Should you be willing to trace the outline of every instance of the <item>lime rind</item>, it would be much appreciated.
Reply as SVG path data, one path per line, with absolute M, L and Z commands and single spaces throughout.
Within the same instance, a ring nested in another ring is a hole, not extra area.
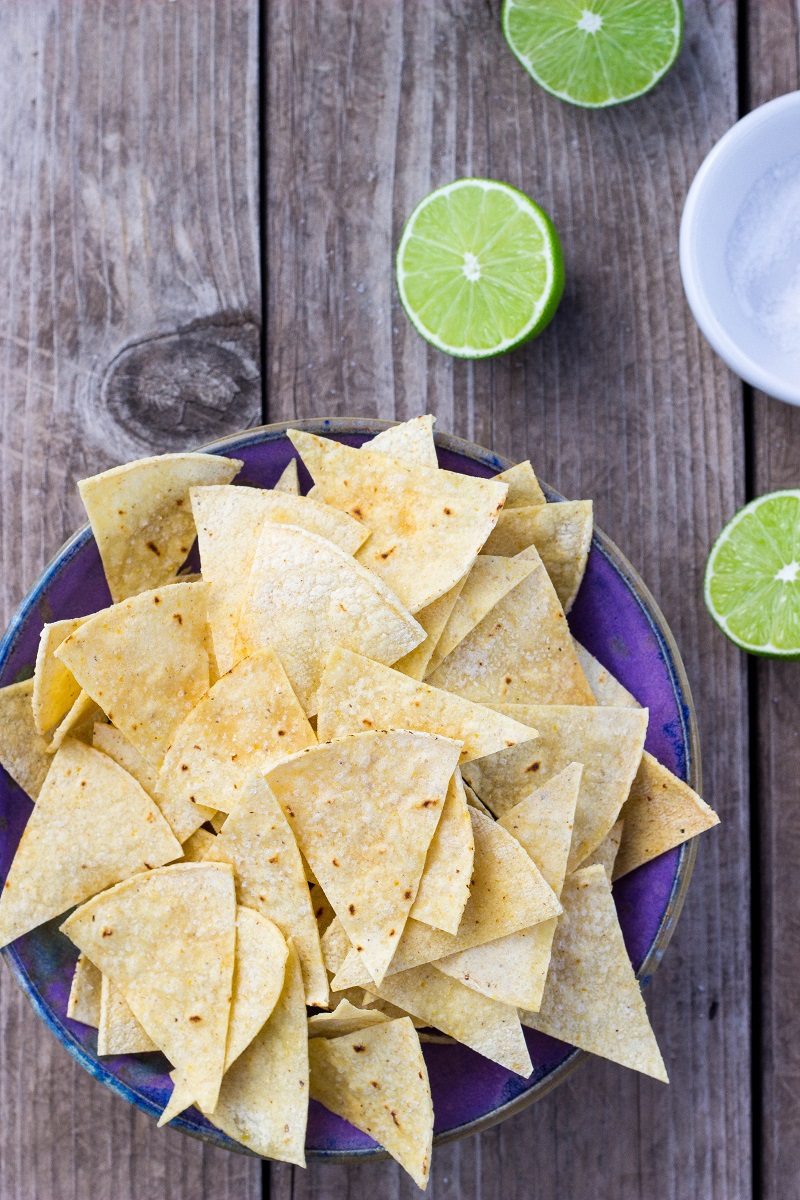
M 800 658 L 800 489 L 787 489 L 759 497 L 741 509 L 723 530 L 713 547 L 707 563 L 704 582 L 704 599 L 711 616 L 733 642 L 747 652 L 766 657 L 792 659 Z

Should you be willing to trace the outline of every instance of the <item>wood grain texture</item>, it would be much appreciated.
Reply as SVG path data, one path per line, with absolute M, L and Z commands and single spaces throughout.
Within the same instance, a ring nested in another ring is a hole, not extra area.
M 711 541 L 744 497 L 742 389 L 706 346 L 684 303 L 677 263 L 678 222 L 686 190 L 705 153 L 736 117 L 736 5 L 730 0 L 688 3 L 685 47 L 675 69 L 649 97 L 615 110 L 591 113 L 562 104 L 536 88 L 508 52 L 499 31 L 499 4 L 416 0 L 403 6 L 334 0 L 270 0 L 267 120 L 269 414 L 272 419 L 328 413 L 406 417 L 430 408 L 442 427 L 533 463 L 565 495 L 595 498 L 598 523 L 618 541 L 651 586 L 677 636 L 695 692 L 704 746 L 705 792 L 725 823 L 700 846 L 697 871 L 679 929 L 647 998 L 673 1082 L 668 1090 L 598 1060 L 532 1109 L 481 1136 L 435 1151 L 431 1192 L 435 1197 L 552 1200 L 563 1197 L 742 1200 L 751 1194 L 747 715 L 745 666 L 703 612 L 701 573 Z M 535 343 L 494 363 L 458 363 L 425 346 L 405 319 L 392 286 L 394 247 L 413 204 L 432 187 L 468 174 L 485 174 L 521 186 L 551 213 L 564 241 L 568 288 L 553 326 Z M 357 1167 L 272 1168 L 272 1194 L 280 1200 L 356 1200 L 373 1195 L 412 1196 L 413 1188 L 391 1164 Z
M 259 419 L 258 12 L 250 0 L 183 0 L 179 3 L 19 0 L 0 5 L 0 380 L 0 534 L 3 623 L 59 544 L 83 519 L 74 479 L 132 456 L 189 446 Z M 46 1030 L 3 967 L 0 978 L 0 1197 L 97 1200 L 255 1200 L 261 1189 L 261 1166 L 249 1158 L 210 1148 L 156 1124 L 89 1078 Z

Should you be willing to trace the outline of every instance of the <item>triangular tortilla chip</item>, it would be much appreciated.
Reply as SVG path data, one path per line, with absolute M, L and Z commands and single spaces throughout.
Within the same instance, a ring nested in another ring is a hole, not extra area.
M 223 811 L 233 811 L 248 779 L 253 772 L 263 773 L 277 760 L 317 742 L 316 736 L 300 706 L 277 656 L 271 646 L 245 659 L 218 680 L 176 729 L 159 774 L 158 801 L 167 816 L 166 804 L 183 809 L 198 804 Z
M 679 779 L 648 752 L 644 752 L 635 778 L 621 813 L 624 824 L 621 842 L 612 878 L 617 879 L 644 863 L 719 823 L 719 816 L 688 785 Z
M 614 869 L 622 838 L 624 823 L 621 817 L 612 828 L 604 840 L 593 853 L 584 860 L 584 866 L 590 866 L 598 864 L 602 865 L 610 881 L 614 878 Z
M 534 544 L 550 577 L 565 613 L 569 611 L 578 591 L 585 571 L 593 530 L 592 501 L 564 501 L 557 503 L 505 510 L 500 515 L 497 525 L 487 541 L 483 552 L 492 555 L 515 555 Z
M 204 644 L 206 633 L 206 584 L 177 584 L 137 595 L 92 616 L 57 648 L 56 655 L 70 669 L 82 687 L 151 764 L 159 767 L 175 728 L 209 688 L 209 658 Z
M 582 764 L 572 762 L 533 790 L 521 801 L 498 818 L 498 824 L 509 832 L 524 848 L 556 895 L 560 895 L 566 875 L 576 811 L 583 773 Z
M 573 638 L 573 644 L 579 661 L 598 705 L 618 707 L 642 707 L 635 698 L 601 663 Z
M 568 870 L 572 871 L 600 845 L 618 818 L 640 763 L 649 714 L 647 709 L 572 706 L 502 705 L 501 710 L 521 720 L 537 722 L 540 738 L 528 747 L 518 746 L 465 766 L 463 776 L 480 797 L 497 816 L 501 816 L 528 794 L 533 783 L 543 784 L 575 760 L 584 766 L 577 806 Z
M 36 729 L 31 703 L 34 681 L 28 679 L 0 689 L 0 763 L 15 782 L 34 800 L 38 796 L 52 762 L 48 749 L 48 743 Z
M 428 683 L 479 702 L 594 704 L 594 697 L 578 662 L 561 605 L 545 569 L 533 546 L 521 556 L 535 561 L 535 569 L 497 604 L 427 679 Z
M 405 1018 L 332 1039 L 315 1037 L 309 1044 L 311 1096 L 375 1140 L 409 1173 L 419 1188 L 426 1189 L 430 1169 L 434 1114 L 427 1071 L 418 1036 L 410 1020 Z
M 293 828 L 303 852 L 354 945 L 356 956 L 374 981 L 381 981 L 399 942 L 423 872 L 427 851 L 443 810 L 448 784 L 458 762 L 460 743 L 430 734 L 400 731 L 362 733 L 303 751 L 272 769 L 266 777 Z
M 277 653 L 300 702 L 309 717 L 316 713 L 316 694 L 326 660 L 334 646 L 342 646 L 389 665 L 407 653 L 424 639 L 424 632 L 381 580 L 331 543 L 297 528 L 267 522 L 262 529 L 240 616 L 239 631 L 240 657 L 272 644 Z
M 316 1014 L 308 1019 L 308 1038 L 338 1038 L 389 1020 L 385 1013 L 375 1009 L 364 1009 L 353 1005 L 347 998 L 342 998 L 334 1011 Z
M 68 738 L 56 756 L 24 831 L 0 897 L 0 945 L 4 945 L 100 891 L 148 867 L 155 867 L 180 857 L 181 848 L 157 808 L 132 777 L 103 754 Z
M 241 461 L 202 453 L 180 453 L 141 459 L 78 482 L 78 486 L 98 547 L 113 601 L 117 602 L 167 583 L 184 562 L 193 544 L 195 533 L 189 496 L 190 487 L 199 484 L 229 484 L 243 465 Z
M 182 845 L 183 853 L 182 858 L 178 861 L 197 862 L 203 861 L 207 857 L 211 847 L 214 843 L 216 835 L 212 832 L 202 827 L 194 832 Z
M 329 506 L 306 497 L 246 487 L 193 488 L 191 495 L 192 508 L 196 522 L 204 582 L 209 583 L 208 615 L 219 672 L 224 675 L 235 663 L 235 637 L 242 605 L 261 530 L 266 521 L 302 528 L 336 544 L 345 554 L 352 555 L 369 535 L 369 531 L 357 521 Z
M 394 664 L 395 669 L 418 681 L 423 679 L 429 668 L 429 664 L 441 634 L 445 627 L 467 577 L 463 576 L 454 586 L 436 600 L 417 612 L 415 618 L 428 636 L 415 649 Z
M 483 802 L 479 798 L 471 787 L 464 781 L 462 776 L 462 781 L 468 806 L 475 808 L 489 818 L 493 820 L 493 815 Z
M 449 590 L 466 572 L 494 526 L 508 490 L 504 484 L 432 468 L 408 467 L 391 458 L 291 429 L 287 433 L 306 464 L 325 501 L 362 521 L 373 532 L 367 544 L 358 551 L 357 560 L 380 576 L 412 613 L 418 611 Z
M 34 672 L 32 706 L 37 732 L 44 734 L 63 719 L 70 710 L 80 694 L 81 688 L 69 670 L 54 655 L 55 649 L 85 621 L 85 616 L 45 624 L 41 632 Z
M 422 876 L 410 915 L 416 920 L 452 934 L 457 933 L 465 906 L 469 898 L 474 856 L 474 842 L 470 817 L 460 773 L 457 769 L 450 780 L 442 814 L 429 847 Z
M 305 1166 L 304 1148 L 309 1095 L 308 1048 L 305 1000 L 299 962 L 290 942 L 283 990 L 270 1018 L 224 1076 L 216 1109 L 208 1117 L 217 1127 L 257 1155 Z
M 503 511 L 517 508 L 546 503 L 546 498 L 539 484 L 529 460 L 518 464 L 495 476 L 496 480 L 506 483 L 508 487 L 508 492 Z
M 362 448 L 370 452 L 383 454 L 410 467 L 420 466 L 434 469 L 438 469 L 438 461 L 433 434 L 434 417 L 430 415 L 422 415 L 383 431 L 363 444 Z
M 317 696 L 318 706 L 317 729 L 320 742 L 373 729 L 406 729 L 439 734 L 463 743 L 459 762 L 465 762 L 488 755 L 522 741 L 530 741 L 536 737 L 536 730 L 498 716 L 496 712 L 452 694 L 411 679 L 404 674 L 348 650 L 335 649 L 328 659 Z
M 123 994 L 110 980 L 107 976 L 102 976 L 97 1049 L 98 1056 L 104 1056 L 151 1052 L 157 1050 L 156 1046 L 133 1014 Z
M 48 747 L 48 753 L 53 754 L 60 748 L 67 736 L 89 745 L 91 744 L 94 725 L 103 715 L 102 710 L 82 688 L 70 709 L 53 732 Z
M 236 922 L 236 948 L 231 1006 L 225 1057 L 226 1072 L 259 1032 L 271 1015 L 283 990 L 288 949 L 282 934 L 275 924 L 252 909 L 238 905 Z M 173 1071 L 171 1075 L 174 1085 L 172 1095 L 158 1122 L 159 1127 L 167 1123 L 195 1101 L 191 1088 L 179 1072 Z
M 276 492 L 293 495 L 300 495 L 300 490 L 297 463 L 296 459 L 292 458 L 284 469 L 272 490 Z
M 308 1004 L 324 1006 L 328 1003 L 328 987 L 317 926 L 298 848 L 291 828 L 269 787 L 259 775 L 253 775 L 244 789 L 235 812 L 229 816 L 208 853 L 208 861 L 226 862 L 232 865 L 236 873 L 237 895 L 240 902 L 273 921 L 285 938 L 291 937 L 300 959 Z
M 181 863 L 136 876 L 95 897 L 74 912 L 60 928 L 119 987 L 138 1021 L 176 1069 L 182 1072 L 204 1112 L 215 1107 L 223 1072 L 231 998 L 235 947 L 236 909 L 233 870 L 225 863 Z
M 67 1016 L 72 1019 L 95 1028 L 99 1027 L 100 1015 L 102 974 L 82 952 L 77 960 L 69 994 Z
M 550 969 L 539 1014 L 523 1014 L 525 1025 L 667 1083 L 667 1073 L 647 1016 L 639 985 L 627 954 L 607 876 L 602 866 L 594 865 L 568 877 L 562 893 L 564 909 L 555 935 Z
M 456 935 L 433 929 L 411 918 L 388 970 L 390 974 L 432 961 L 533 925 L 559 914 L 561 905 L 528 855 L 515 839 L 493 821 L 471 807 L 470 812 L 475 848 L 470 897 Z M 331 985 L 335 988 L 370 985 L 370 979 L 352 948 Z
M 510 591 L 525 579 L 535 568 L 536 564 L 532 560 L 512 559 L 483 553 L 475 561 L 466 579 L 446 625 L 433 651 L 426 674 L 432 674 L 444 659 L 495 606 Z

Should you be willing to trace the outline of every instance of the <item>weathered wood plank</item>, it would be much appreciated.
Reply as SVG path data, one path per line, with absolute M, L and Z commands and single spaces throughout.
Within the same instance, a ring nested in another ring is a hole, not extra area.
M 74 479 L 135 455 L 191 445 L 259 419 L 258 6 L 255 0 L 198 0 L 177 4 L 39 0 L 36 5 L 18 0 L 0 8 L 0 291 L 0 488 L 0 590 L 4 623 L 51 554 L 83 518 Z M 247 1158 L 212 1149 L 156 1125 L 91 1080 L 43 1028 L 4 968 L 0 973 L 0 1196 L 26 1198 L 251 1198 L 260 1196 L 260 1165 Z M 121 349 L 139 344 L 110 367 Z
M 736 116 L 735 3 L 688 3 L 685 50 L 672 74 L 651 96 L 614 111 L 587 113 L 560 103 L 536 89 L 503 45 L 497 3 L 466 5 L 421 0 L 404 6 L 270 0 L 267 129 L 270 418 L 333 413 L 405 417 L 430 407 L 442 426 L 522 459 L 528 453 L 542 474 L 568 495 L 595 497 L 598 519 L 639 567 L 662 605 L 684 653 L 705 737 L 705 790 L 726 824 L 700 848 L 697 872 L 677 936 L 651 988 L 650 1005 L 673 1082 L 667 1090 L 598 1061 L 531 1110 L 483 1136 L 436 1151 L 431 1194 L 441 1197 L 696 1197 L 737 1200 L 750 1194 L 747 734 L 744 665 L 712 627 L 701 605 L 701 572 L 712 538 L 743 497 L 741 390 L 704 343 L 683 302 L 677 263 L 677 230 L 683 196 L 705 152 Z M 487 174 L 519 185 L 551 212 L 564 240 L 569 286 L 554 325 L 538 342 L 496 363 L 457 363 L 426 347 L 404 319 L 392 287 L 393 249 L 412 205 L 433 186 L 467 174 Z M 272 1193 L 279 1198 L 411 1196 L 413 1188 L 392 1166 L 273 1168 Z

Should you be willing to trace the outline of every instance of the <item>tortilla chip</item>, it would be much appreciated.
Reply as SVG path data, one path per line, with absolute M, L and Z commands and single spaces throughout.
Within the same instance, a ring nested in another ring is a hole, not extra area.
M 202 453 L 180 453 L 140 459 L 77 483 L 101 557 L 112 598 L 115 603 L 167 583 L 181 567 L 193 544 L 195 533 L 189 496 L 190 487 L 197 484 L 229 484 L 243 465 L 241 461 Z
M 209 820 L 209 822 L 212 826 L 216 834 L 220 833 L 227 819 L 227 814 L 222 812 L 216 812 Z
M 70 710 L 80 694 L 80 686 L 66 667 L 54 655 L 55 649 L 85 621 L 85 616 L 45 624 L 41 632 L 34 671 L 32 705 L 36 729 L 40 734 L 44 734 L 63 719 Z
M 180 861 L 195 862 L 203 861 L 207 856 L 215 840 L 215 834 L 201 826 L 182 843 L 183 855 Z
M 642 707 L 635 698 L 601 663 L 573 638 L 573 644 L 579 661 L 598 705 L 618 707 Z
M 103 754 L 68 738 L 56 756 L 24 831 L 0 897 L 0 945 L 4 945 L 100 891 L 148 867 L 159 866 L 180 856 L 181 848 L 154 803 L 128 774 Z
M 719 823 L 719 816 L 688 785 L 679 779 L 648 752 L 644 752 L 636 775 L 621 813 L 624 824 L 621 842 L 612 878 L 617 879 L 644 863 Z
M 308 1021 L 308 1038 L 336 1038 L 362 1030 L 374 1025 L 384 1023 L 390 1019 L 382 1012 L 376 1009 L 365 1009 L 355 1006 L 347 999 L 342 998 L 333 1012 L 319 1013 L 310 1017 Z
M 430 415 L 422 415 L 383 431 L 363 444 L 361 448 L 373 453 L 383 454 L 410 467 L 420 466 L 435 469 L 439 468 L 433 433 L 434 417 Z
M 299 961 L 290 941 L 283 991 L 271 1017 L 224 1076 L 216 1109 L 208 1117 L 221 1130 L 256 1154 L 263 1157 L 305 1165 L 304 1153 L 309 1094 L 307 1026 L 303 984 Z
M 233 872 L 226 863 L 181 863 L 140 874 L 97 896 L 75 911 L 60 928 L 119 987 L 135 1016 L 157 1046 L 191 1086 L 195 1097 L 204 1112 L 214 1110 L 223 1073 L 232 990 L 236 929 L 236 907 Z
M 245 787 L 235 812 L 229 816 L 209 851 L 207 861 L 230 863 L 236 873 L 237 896 L 240 904 L 248 906 L 273 921 L 286 939 L 291 937 L 300 960 L 308 1004 L 326 1006 L 328 1001 L 328 986 L 317 926 L 298 848 L 291 828 L 269 787 L 259 775 L 253 775 Z
M 460 742 L 424 733 L 397 730 L 357 734 L 301 752 L 269 771 L 267 781 L 288 818 L 304 854 L 353 944 L 354 952 L 371 978 L 380 983 L 398 944 L 419 886 L 429 846 L 444 807 L 448 784 L 458 762 Z
M 225 1057 L 226 1073 L 257 1035 L 271 1015 L 283 991 L 288 948 L 282 934 L 275 924 L 252 909 L 238 905 L 236 921 L 236 950 L 233 977 L 233 988 Z M 170 1073 L 174 1084 L 171 1097 L 158 1122 L 160 1128 L 195 1102 L 191 1087 L 177 1070 Z
M 525 1025 L 668 1083 L 666 1070 L 648 1019 L 638 982 L 628 957 L 606 872 L 600 864 L 580 870 L 567 879 L 562 894 L 564 909 L 554 938 L 551 965 L 539 1014 L 523 1014 Z
M 583 772 L 582 764 L 572 762 L 530 793 L 521 801 L 499 818 L 498 824 L 509 832 L 527 852 L 556 896 L 560 895 L 565 878 Z
M 92 616 L 57 648 L 56 655 L 71 671 L 83 688 L 152 765 L 159 767 L 174 730 L 209 688 L 209 659 L 205 648 L 207 584 L 176 584 L 143 593 Z
M 522 741 L 528 742 L 536 737 L 536 730 L 503 718 L 490 709 L 412 679 L 402 673 L 342 648 L 333 651 L 328 659 L 317 696 L 318 710 L 317 734 L 321 742 L 372 729 L 405 729 L 438 734 L 463 743 L 459 762 L 465 762 L 488 755 Z
M 640 763 L 649 714 L 647 709 L 571 706 L 503 705 L 501 710 L 523 721 L 536 721 L 540 739 L 528 746 L 519 746 L 464 766 L 464 777 L 498 818 L 525 797 L 534 781 L 542 785 L 575 760 L 584 766 L 577 804 L 568 871 L 572 871 L 601 844 L 618 818 Z
M 492 555 L 516 555 L 535 544 L 564 610 L 569 611 L 576 596 L 585 571 L 593 530 L 592 501 L 564 501 L 557 503 L 505 510 L 501 513 L 496 527 L 487 540 L 483 552 Z
M 528 855 L 514 838 L 496 823 L 474 809 L 470 809 L 475 849 L 471 892 L 456 936 L 434 929 L 411 918 L 387 973 L 391 974 L 432 961 L 533 925 L 559 914 L 561 905 Z M 332 987 L 372 986 L 355 950 L 351 949 L 333 981 Z
M 269 647 L 248 657 L 219 679 L 175 730 L 158 778 L 158 800 L 169 820 L 171 811 L 191 811 L 197 803 L 210 810 L 233 811 L 250 776 L 255 772 L 265 773 L 275 761 L 318 742 L 274 650 Z
M 465 906 L 469 898 L 474 856 L 474 844 L 472 826 L 460 773 L 457 768 L 450 781 L 441 816 L 430 844 L 418 890 L 409 915 L 414 919 L 452 934 L 457 934 Z
M 311 901 L 320 937 L 320 939 L 335 917 L 335 913 L 319 883 L 309 881 L 309 889 Z
M 418 611 L 415 618 L 428 636 L 417 647 L 394 664 L 394 669 L 399 671 L 420 682 L 428 671 L 430 661 L 442 632 L 445 627 L 467 577 L 465 576 L 450 589 L 435 601 Z
M 462 779 L 462 781 L 468 806 L 475 808 L 490 819 L 494 820 L 494 816 L 469 785 Z
M 546 498 L 539 484 L 529 460 L 518 464 L 495 476 L 496 480 L 507 484 L 508 492 L 503 511 L 535 505 L 542 505 L 546 504 Z
M 300 495 L 300 489 L 297 462 L 296 458 L 292 458 L 284 469 L 272 490 L 276 492 L 294 495 Z
M 420 1189 L 426 1189 L 430 1170 L 434 1114 L 427 1071 L 418 1036 L 410 1020 L 405 1018 L 331 1039 L 315 1037 L 309 1044 L 311 1097 L 377 1141 L 409 1174 Z
M 0 763 L 12 779 L 34 800 L 38 796 L 52 762 L 46 741 L 36 729 L 31 703 L 34 684 L 33 678 L 0 688 Z
M 81 690 L 69 711 L 55 730 L 48 745 L 48 752 L 53 755 L 61 746 L 67 736 L 91 746 L 94 726 L 103 715 L 102 711 L 86 691 Z
M 135 1017 L 121 991 L 105 976 L 101 976 L 100 1018 L 98 1025 L 98 1035 L 97 1050 L 98 1056 L 103 1056 L 149 1052 L 157 1050 L 156 1046 Z
M 456 647 L 426 682 L 478 702 L 525 703 L 594 704 L 594 698 L 575 654 L 564 614 L 551 582 L 535 548 L 531 547 L 521 555 L 537 564 L 530 575 L 508 593 Z
M 339 919 L 335 918 L 321 938 L 321 944 L 326 970 L 334 976 L 339 970 L 347 957 L 352 945 Z M 344 988 L 340 990 L 346 993 L 357 989 Z
M 84 953 L 80 953 L 77 960 L 69 994 L 67 1016 L 72 1019 L 91 1027 L 98 1028 L 100 1020 L 101 988 L 102 976 L 100 972 L 89 960 Z
M 191 499 L 196 524 L 204 579 L 209 585 L 208 615 L 220 675 L 227 673 L 235 663 L 235 635 L 260 534 L 265 522 L 288 524 L 305 530 L 334 543 L 347 555 L 352 555 L 369 535 L 369 531 L 357 521 L 329 506 L 306 497 L 246 487 L 193 488 Z
M 240 616 L 239 633 L 242 657 L 271 644 L 279 656 L 299 700 L 309 717 L 316 713 L 316 693 L 330 649 L 339 645 L 389 665 L 410 651 L 424 638 L 424 632 L 380 580 L 331 543 L 294 527 L 264 523 Z
M 532 560 L 512 559 L 487 554 L 478 556 L 468 574 L 446 625 L 433 652 L 426 674 L 432 674 L 444 659 L 495 606 L 510 591 L 525 579 L 535 568 L 536 564 Z
M 612 880 L 614 876 L 614 867 L 619 850 L 623 832 L 624 822 L 620 817 L 607 836 L 597 849 L 584 862 L 583 866 L 590 866 L 598 864 L 602 865 L 609 879 Z
M 391 458 L 291 429 L 287 434 L 299 452 L 326 502 L 363 521 L 372 532 L 369 542 L 358 551 L 357 560 L 381 577 L 411 613 L 425 607 L 453 587 L 466 572 L 497 521 L 507 490 L 504 484 L 433 468 L 409 467 Z

